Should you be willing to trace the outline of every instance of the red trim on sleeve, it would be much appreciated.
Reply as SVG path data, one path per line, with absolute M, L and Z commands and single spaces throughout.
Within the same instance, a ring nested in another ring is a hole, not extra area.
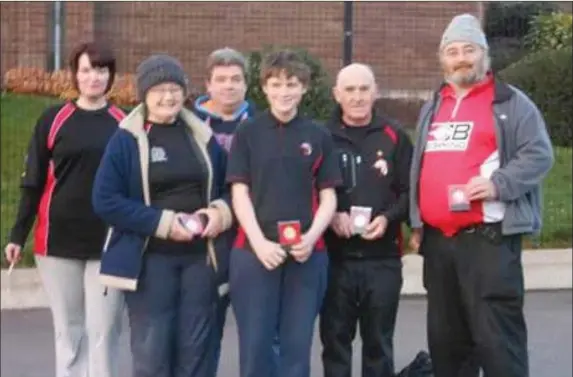
M 54 119 L 51 125 L 47 141 L 47 147 L 50 151 L 54 148 L 55 141 L 57 134 L 68 118 L 72 115 L 75 110 L 75 106 L 70 102 L 68 102 L 59 110 Z
M 387 124 L 384 128 L 384 133 L 388 135 L 390 137 L 394 144 L 397 144 L 398 138 L 396 132 L 388 125 Z
M 126 114 L 120 109 L 114 105 L 112 105 L 108 108 L 108 112 L 118 123 L 120 122 L 125 118 Z

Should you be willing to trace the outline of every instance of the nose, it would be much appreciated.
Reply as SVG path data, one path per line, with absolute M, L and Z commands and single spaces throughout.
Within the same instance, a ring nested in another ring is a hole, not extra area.
M 466 66 L 471 65 L 471 62 L 470 57 L 464 54 L 458 54 L 455 60 L 455 64 L 459 66 L 459 65 Z
M 285 85 L 284 85 L 280 87 L 278 91 L 279 95 L 284 96 L 288 96 L 289 94 L 289 88 Z
M 353 90 L 350 94 L 350 99 L 353 103 L 356 102 L 360 101 L 361 97 L 360 92 L 357 90 Z
M 89 79 L 92 81 L 97 81 L 98 77 L 98 73 L 94 70 L 91 70 L 89 75 Z
M 169 100 L 171 100 L 176 97 L 175 96 L 174 91 L 170 90 L 166 90 L 164 93 L 164 99 Z

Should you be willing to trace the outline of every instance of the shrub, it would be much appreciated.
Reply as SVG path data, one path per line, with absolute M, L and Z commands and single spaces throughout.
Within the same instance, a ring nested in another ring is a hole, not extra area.
M 4 76 L 3 89 L 9 92 L 54 97 L 58 97 L 65 100 L 77 98 L 78 94 L 72 85 L 71 74 L 67 69 L 51 73 L 37 68 L 15 68 L 7 71 Z M 331 94 L 331 82 L 325 70 L 319 60 L 303 49 L 293 48 L 301 56 L 311 69 L 311 79 L 308 91 L 303 98 L 300 108 L 302 114 L 318 120 L 325 120 L 330 117 L 333 106 Z M 254 102 L 258 109 L 266 109 L 268 105 L 260 85 L 259 79 L 260 67 L 262 56 L 274 48 L 268 47 L 258 51 L 253 51 L 248 54 L 247 81 L 249 99 Z M 118 105 L 129 107 L 136 104 L 135 76 L 131 74 L 117 74 L 114 84 L 108 95 L 109 100 Z M 194 86 L 186 102 L 186 106 L 192 106 L 194 99 L 200 94 Z
M 404 127 L 408 129 L 415 129 L 418 116 L 422 106 L 425 101 L 419 98 L 381 98 L 376 101 L 375 106 L 377 110 L 393 119 L 397 120 Z
M 303 98 L 300 108 L 300 113 L 317 120 L 325 120 L 329 118 L 333 109 L 333 105 L 331 93 L 332 85 L 327 73 L 318 59 L 305 50 L 300 48 L 291 48 L 300 55 L 309 66 L 311 70 L 311 78 L 308 91 Z M 277 49 L 280 47 L 266 47 L 261 50 L 253 51 L 247 54 L 248 59 L 247 76 L 248 91 L 247 96 L 257 107 L 260 110 L 268 108 L 265 96 L 261 89 L 259 77 L 262 57 L 269 52 Z
M 507 68 L 500 73 L 500 77 L 524 91 L 540 109 L 544 116 L 553 144 L 560 146 L 573 146 L 572 136 L 573 118 L 571 111 L 573 104 L 573 67 L 572 48 L 568 47 L 560 50 L 545 50 L 533 53 Z
M 531 28 L 526 38 L 526 44 L 532 51 L 537 51 L 545 49 L 561 49 L 566 47 L 570 47 L 573 39 L 573 17 L 570 13 L 557 12 L 549 14 L 541 14 L 533 18 L 531 22 Z
M 38 68 L 15 68 L 7 71 L 4 77 L 3 88 L 8 92 L 54 97 L 58 97 L 65 100 L 77 98 L 78 94 L 73 86 L 71 78 L 71 72 L 68 70 L 61 70 L 50 73 Z M 108 98 L 117 105 L 124 106 L 131 106 L 136 104 L 135 93 L 135 77 L 131 74 L 117 74 L 115 80 L 114 85 L 108 94 Z
M 487 6 L 484 29 L 490 45 L 490 53 L 492 60 L 492 69 L 497 72 L 502 70 L 508 66 L 524 57 L 528 50 L 523 41 L 526 36 L 530 32 L 531 22 L 537 15 L 549 13 L 556 10 L 557 6 L 553 4 L 545 2 L 488 2 Z
M 524 45 L 521 39 L 504 37 L 493 38 L 489 43 L 489 47 L 491 60 L 491 67 L 494 72 L 499 72 L 524 57 L 529 51 Z
M 531 19 L 540 14 L 553 12 L 558 10 L 558 7 L 550 2 L 488 2 L 485 18 L 485 33 L 489 39 L 500 37 L 505 37 L 521 39 L 526 36 L 529 31 Z

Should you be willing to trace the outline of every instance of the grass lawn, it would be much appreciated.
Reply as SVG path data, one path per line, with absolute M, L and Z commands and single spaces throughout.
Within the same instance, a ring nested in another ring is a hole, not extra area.
M 8 94 L 2 94 L 0 105 L 1 151 L 2 174 L 1 189 L 1 211 L 0 234 L 3 248 L 17 210 L 19 195 L 18 186 L 28 142 L 36 120 L 45 107 L 58 102 L 57 99 Z M 571 247 L 572 239 L 572 152 L 571 148 L 556 148 L 556 161 L 555 166 L 544 183 L 545 190 L 544 227 L 538 246 L 542 248 L 561 247 Z M 24 265 L 33 265 L 33 260 L 30 252 L 31 236 L 26 247 L 27 252 L 24 261 Z M 526 240 L 526 247 L 532 247 L 532 241 Z

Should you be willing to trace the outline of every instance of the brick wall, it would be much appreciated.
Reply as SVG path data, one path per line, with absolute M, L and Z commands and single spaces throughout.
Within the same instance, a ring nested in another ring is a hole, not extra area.
M 109 43 L 117 53 L 120 71 L 133 72 L 139 61 L 151 53 L 164 52 L 172 54 L 181 59 L 195 84 L 201 85 L 205 59 L 209 52 L 218 47 L 229 46 L 246 51 L 273 44 L 302 46 L 318 56 L 331 74 L 335 74 L 342 64 L 343 22 L 343 2 L 228 2 L 224 3 L 208 2 L 179 3 L 175 2 L 82 2 L 64 4 L 65 27 L 63 52 L 66 57 L 75 43 L 97 37 Z M 373 66 L 383 92 L 396 95 L 433 88 L 439 79 L 436 51 L 442 31 L 455 14 L 468 11 L 481 17 L 482 9 L 481 2 L 354 2 L 354 60 L 368 63 Z M 0 72 L 18 65 L 47 67 L 49 48 L 50 3 L 42 2 L 18 2 L 14 3 L 0 3 L 2 26 Z

